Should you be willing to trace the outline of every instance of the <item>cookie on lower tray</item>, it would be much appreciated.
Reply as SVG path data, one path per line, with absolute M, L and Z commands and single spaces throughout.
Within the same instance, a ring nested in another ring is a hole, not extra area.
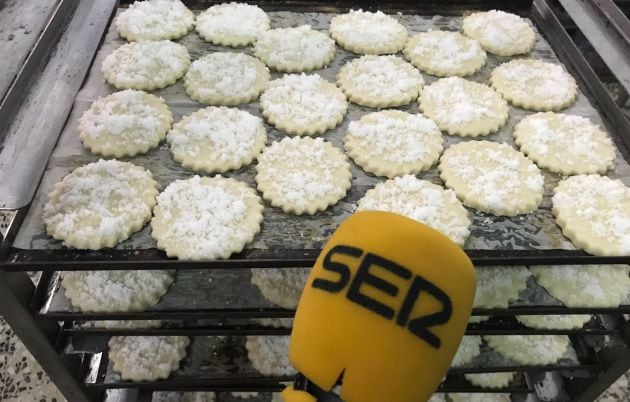
M 258 37 L 264 32 L 270 29 L 270 20 L 267 14 L 257 6 L 243 3 L 231 2 L 214 5 L 199 14 L 196 19 L 196 29 L 200 36 L 207 41 L 218 45 L 235 47 L 248 45 L 255 42 Z
M 272 69 L 276 71 L 293 73 L 309 71 L 319 69 L 329 64 L 336 56 L 335 42 L 326 33 L 314 30 L 310 25 L 303 25 L 298 27 L 273 29 L 260 34 L 254 46 L 254 54 Z
M 175 161 L 192 170 L 212 173 L 217 172 L 221 173 L 251 164 L 265 147 L 267 136 L 262 119 L 245 111 L 234 108 L 220 107 L 209 107 L 197 111 L 185 117 L 175 124 L 167 136 L 167 141 Z
M 168 378 L 172 372 L 179 368 L 180 361 L 186 357 L 186 349 L 190 342 L 188 337 L 182 336 L 112 336 L 108 342 L 109 350 L 109 359 L 115 372 L 119 373 L 122 380 L 141 381 L 152 381 Z
M 251 270 L 251 282 L 256 285 L 265 298 L 271 302 L 285 309 L 296 309 L 303 289 L 310 273 L 310 268 L 256 268 Z
M 536 38 L 535 32 L 528 22 L 523 18 L 513 14 L 498 10 L 491 10 L 486 12 L 476 12 L 464 18 L 462 25 L 464 34 L 479 41 L 482 47 L 488 52 L 501 56 L 511 56 L 519 54 L 529 53 L 533 49 Z
M 448 396 L 452 402 L 511 402 L 510 394 L 493 393 L 447 393 Z
M 585 324 L 591 320 L 592 316 L 590 315 L 518 315 L 516 317 L 519 322 L 528 327 L 539 329 L 564 329 L 569 330 L 582 328 Z
M 248 356 L 254 368 L 266 376 L 284 376 L 293 375 L 297 372 L 291 365 L 288 357 L 290 336 L 247 336 L 245 345 L 248 352 Z
M 117 92 L 98 99 L 84 112 L 79 120 L 79 137 L 84 146 L 93 153 L 117 158 L 145 153 L 151 149 L 157 147 L 164 138 L 173 121 L 172 114 L 164 99 L 148 93 L 129 89 Z
M 538 284 L 546 289 L 548 293 L 568 307 L 588 307 L 615 308 L 624 302 L 630 294 L 630 279 L 629 275 L 630 265 L 558 265 L 556 266 L 533 266 L 529 267 Z
M 134 42 L 123 45 L 115 50 L 104 59 L 101 70 L 105 81 L 119 89 L 135 89 L 149 91 L 165 87 L 174 83 L 185 74 L 190 64 L 190 57 L 185 46 L 166 40 L 161 41 L 146 41 Z
M 486 309 L 501 308 L 508 308 L 510 302 L 517 300 L 519 297 L 519 293 L 527 288 L 527 283 L 530 273 L 526 267 L 522 266 L 501 266 L 497 267 L 480 267 L 476 269 L 477 277 L 477 287 L 474 302 L 474 308 L 482 308 Z
M 272 206 L 281 208 L 285 212 L 298 215 L 307 214 L 312 215 L 335 204 L 344 197 L 351 184 L 351 172 L 349 163 L 342 151 L 320 138 L 302 137 L 287 137 L 267 147 L 258 158 L 256 180 L 258 189 L 262 194 L 264 199 L 270 202 Z
M 561 181 L 555 189 L 552 198 L 552 211 L 564 235 L 570 239 L 574 245 L 594 255 L 603 256 L 621 256 L 630 254 L 630 188 L 621 181 L 598 175 L 579 175 L 567 178 Z
M 348 13 L 334 16 L 331 20 L 330 27 L 330 31 L 331 35 L 341 47 L 352 52 L 360 54 L 370 54 L 375 55 L 396 53 L 403 48 L 407 39 L 407 29 L 394 18 L 385 14 L 380 11 L 374 12 L 359 10 L 350 10 Z
M 587 174 L 598 173 L 603 174 L 614 166 L 615 154 L 615 148 L 611 140 L 604 131 L 584 117 L 550 112 L 532 114 L 521 120 L 516 126 L 513 133 L 515 141 L 523 153 L 536 162 L 539 167 L 564 175 Z
M 462 247 L 470 233 L 469 229 L 471 224 L 468 213 L 458 200 L 452 190 L 446 190 L 439 186 L 411 175 L 406 175 L 377 184 L 373 189 L 368 190 L 365 195 L 358 203 L 357 211 L 363 211 L 372 210 L 394 212 L 425 224 L 439 231 Z
M 463 376 L 472 384 L 484 388 L 504 388 L 508 386 L 510 382 L 515 378 L 516 372 L 505 372 L 501 373 L 482 373 L 476 374 L 468 373 Z
M 67 297 L 73 306 L 84 312 L 123 312 L 142 311 L 159 302 L 160 298 L 166 293 L 168 288 L 173 281 L 172 273 L 168 271 L 140 270 L 113 270 L 109 271 L 67 271 L 62 273 L 62 279 L 61 283 Z
M 151 402 L 213 402 L 216 400 L 216 396 L 214 392 L 196 392 L 162 391 L 152 391 L 152 397 Z
M 179 0 L 147 0 L 143 1 L 136 1 L 118 15 L 114 22 L 117 30 L 120 36 L 130 41 L 177 39 L 187 34 L 190 29 L 194 26 L 195 20 L 194 14 Z
M 407 174 L 417 174 L 428 169 L 436 163 L 443 149 L 443 139 L 440 130 L 434 122 L 420 115 L 407 113 L 397 110 L 385 110 L 363 115 L 360 120 L 350 122 L 344 140 L 344 147 L 350 157 L 365 170 L 378 176 L 386 176 L 390 178 Z
M 416 34 L 409 38 L 403 52 L 406 58 L 415 66 L 426 73 L 440 77 L 451 76 L 465 76 L 473 74 L 482 68 L 485 64 L 487 56 L 477 40 L 468 38 L 456 32 L 435 30 Z
M 484 338 L 490 347 L 491 347 L 505 358 L 511 360 L 520 365 L 549 365 L 558 362 L 567 351 L 570 344 L 569 336 L 564 335 L 485 335 Z
M 420 111 L 427 117 L 436 122 L 440 129 L 451 135 L 456 135 L 464 137 L 475 137 L 487 135 L 496 132 L 507 122 L 509 109 L 506 101 L 496 92 L 486 85 L 471 81 L 458 77 L 450 77 L 440 79 L 424 88 L 418 100 Z
M 188 95 L 194 100 L 207 104 L 228 106 L 252 102 L 258 98 L 267 85 L 270 78 L 269 69 L 259 60 L 243 53 L 225 52 L 215 52 L 195 60 L 191 65 L 184 77 L 184 86 Z
M 194 176 L 190 179 L 172 181 L 157 198 L 157 205 L 154 210 L 154 217 L 151 222 L 152 236 L 157 242 L 157 248 L 166 251 L 167 256 L 185 260 L 220 259 L 228 258 L 233 254 L 241 251 L 254 237 L 260 230 L 263 208 L 262 203 L 255 190 L 243 182 L 221 176 L 207 177 Z
M 482 340 L 481 336 L 463 336 L 462 340 L 459 346 L 458 350 L 451 363 L 452 367 L 457 367 L 462 366 L 471 362 L 474 358 L 480 354 L 480 348 Z
M 517 151 L 507 144 L 487 141 L 467 141 L 453 145 L 444 151 L 438 166 L 441 178 L 446 186 L 454 190 L 458 197 L 464 204 L 477 210 L 499 216 L 513 216 L 528 213 L 537 209 L 542 200 L 544 179 L 538 167 L 521 153 Z
M 148 170 L 130 163 L 113 160 L 101 160 L 79 167 L 55 184 L 44 207 L 43 219 L 48 234 L 58 240 L 62 240 L 66 246 L 81 249 L 98 250 L 107 247 L 112 247 L 141 229 L 151 218 L 151 210 L 155 204 L 155 198 L 158 192 L 156 183 Z
M 367 55 L 350 61 L 341 67 L 337 75 L 337 84 L 343 91 L 351 102 L 364 106 L 378 108 L 385 108 L 405 105 L 412 102 L 417 98 L 424 83 L 423 79 L 420 73 L 414 66 L 397 56 L 383 56 Z
M 561 65 L 532 59 L 517 59 L 500 65 L 493 70 L 490 77 L 491 86 L 514 106 L 537 111 L 556 111 L 566 108 L 574 103 L 578 96 L 577 85 L 574 79 Z

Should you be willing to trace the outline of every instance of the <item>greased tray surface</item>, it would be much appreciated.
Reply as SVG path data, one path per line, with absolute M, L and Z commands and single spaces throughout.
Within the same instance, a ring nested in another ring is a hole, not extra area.
M 25 249 L 56 249 L 62 247 L 62 243 L 53 239 L 46 234 L 42 218 L 43 208 L 52 185 L 77 167 L 100 159 L 83 148 L 78 137 L 77 119 L 97 98 L 114 92 L 114 88 L 103 82 L 100 69 L 103 59 L 125 41 L 119 38 L 112 24 L 100 49 L 97 54 L 86 81 L 75 102 L 73 110 L 49 162 L 44 176 L 31 207 L 14 243 L 14 247 Z M 368 174 L 353 164 L 352 186 L 346 197 L 334 206 L 313 216 L 296 216 L 287 214 L 265 203 L 264 220 L 261 231 L 247 249 L 303 250 L 320 248 L 327 237 L 345 217 L 352 213 L 358 200 L 374 185 L 385 180 Z M 545 196 L 539 209 L 532 213 L 517 217 L 497 217 L 469 210 L 473 224 L 470 237 L 465 245 L 465 249 L 575 249 L 561 233 L 553 218 L 550 199 L 553 189 L 561 177 L 543 170 L 545 178 Z M 174 180 L 191 177 L 195 173 L 178 165 L 171 156 L 165 143 L 144 155 L 123 159 L 147 168 L 152 172 L 162 189 Z M 279 11 L 269 13 L 274 28 L 308 24 L 319 30 L 327 30 L 333 13 L 304 13 Z M 395 17 L 408 28 L 411 34 L 432 29 L 460 30 L 462 17 L 397 15 Z M 183 116 L 205 107 L 187 97 L 180 79 L 176 84 L 154 92 L 166 99 L 178 122 Z M 194 31 L 178 41 L 187 47 L 193 60 L 214 51 L 238 51 L 252 54 L 252 46 L 237 50 L 205 43 Z M 343 148 L 343 136 L 349 123 L 374 110 L 350 103 L 348 114 L 341 125 L 322 136 L 338 147 Z M 516 123 L 531 112 L 510 106 L 509 121 L 499 132 L 482 138 L 514 145 L 511 133 Z M 146 227 L 116 247 L 123 249 L 150 249 L 156 246 L 150 235 L 150 226 Z M 577 103 L 562 112 L 584 116 L 603 126 L 601 118 L 584 94 L 580 93 Z M 338 47 L 336 59 L 328 67 L 314 72 L 333 82 L 340 67 L 357 56 Z M 488 84 L 491 70 L 501 63 L 511 59 L 488 54 L 488 61 L 483 69 L 467 79 Z M 560 63 L 547 42 L 538 32 L 535 48 L 530 57 Z M 617 151 L 616 166 L 608 175 L 630 184 L 630 166 Z M 255 186 L 255 170 L 254 165 L 226 174 Z M 441 185 L 436 166 L 418 176 Z M 268 144 L 286 135 L 266 124 L 268 132 Z M 238 107 L 260 117 L 259 104 L 255 102 Z M 471 140 L 444 135 L 445 147 L 458 142 Z M 398 109 L 418 114 L 418 106 L 416 102 Z M 437 78 L 424 74 L 425 85 L 434 82 Z M 273 79 L 282 75 L 272 72 Z

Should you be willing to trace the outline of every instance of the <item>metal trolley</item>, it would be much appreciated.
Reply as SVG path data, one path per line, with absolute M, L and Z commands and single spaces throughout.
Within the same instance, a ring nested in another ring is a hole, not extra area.
M 249 319 L 291 317 L 294 312 L 261 302 L 224 304 L 217 301 L 202 306 L 177 299 L 167 308 L 135 313 L 98 314 L 51 308 L 59 301 L 59 270 L 177 269 L 178 280 L 194 283 L 198 277 L 209 278 L 220 284 L 226 281 L 247 292 L 249 269 L 311 267 L 318 253 L 318 248 L 292 249 L 248 249 L 228 260 L 199 262 L 170 260 L 158 249 L 85 251 L 64 249 L 28 249 L 15 247 L 14 241 L 33 203 L 33 197 L 57 140 L 70 114 L 73 103 L 118 8 L 125 7 L 114 0 L 58 0 L 54 10 L 0 105 L 0 166 L 1 210 L 0 233 L 0 312 L 69 401 L 103 400 L 106 389 L 139 388 L 139 400 L 149 400 L 153 390 L 265 391 L 279 391 L 290 377 L 265 377 L 251 370 L 240 371 L 226 363 L 200 375 L 197 368 L 214 362 L 191 359 L 183 373 L 177 372 L 165 381 L 125 382 L 113 375 L 107 358 L 106 341 L 111 335 L 189 335 L 205 349 L 213 347 L 213 337 L 226 335 L 235 360 L 244 353 L 239 338 L 248 335 L 287 335 L 290 329 L 262 327 Z M 352 7 L 424 15 L 459 15 L 469 10 L 499 8 L 529 17 L 561 61 L 577 79 L 581 90 L 595 104 L 624 159 L 630 163 L 630 124 L 618 104 L 610 95 L 600 80 L 601 76 L 614 77 L 625 87 L 629 87 L 630 22 L 611 0 L 580 2 L 544 0 L 503 2 L 499 1 L 410 1 L 384 2 L 354 1 L 269 1 L 258 2 L 267 11 L 324 12 L 345 12 Z M 564 373 L 562 400 L 591 401 L 630 368 L 630 324 L 623 316 L 630 313 L 630 304 L 614 308 L 570 308 L 559 305 L 528 304 L 499 309 L 474 309 L 473 315 L 493 316 L 488 322 L 468 325 L 468 335 L 568 334 L 576 355 L 574 361 L 545 366 L 499 365 L 453 368 L 440 388 L 440 392 L 507 392 L 533 399 L 548 373 Z M 470 249 L 466 251 L 476 266 L 563 264 L 630 264 L 630 257 L 594 257 L 582 251 L 549 248 L 517 250 Z M 515 319 L 516 314 L 598 314 L 584 328 L 575 330 L 542 330 L 526 328 Z M 463 373 L 502 372 L 515 371 L 519 373 L 509 388 L 488 390 L 475 387 L 464 381 Z M 96 320 L 166 320 L 160 329 L 105 329 L 80 326 L 78 322 Z M 598 56 L 588 41 L 606 40 L 613 49 Z M 617 345 L 594 346 L 590 338 L 604 335 L 618 339 Z M 606 68 L 612 55 L 622 54 L 621 71 Z M 27 275 L 27 271 L 41 271 L 41 277 L 35 287 Z M 194 9 L 206 8 L 211 1 L 188 4 Z M 580 30 L 590 23 L 589 30 Z

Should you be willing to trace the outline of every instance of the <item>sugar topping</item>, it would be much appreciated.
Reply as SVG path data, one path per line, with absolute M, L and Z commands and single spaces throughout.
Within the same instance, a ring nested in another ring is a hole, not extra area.
M 510 359 L 519 364 L 539 365 L 552 364 L 561 359 L 568 349 L 570 342 L 568 336 L 564 335 L 489 335 L 484 337 L 490 346 L 506 358 Z
M 147 380 L 164 379 L 179 366 L 179 361 L 187 355 L 185 350 L 189 343 L 188 337 L 182 336 L 115 336 L 109 339 L 109 354 L 114 366 L 114 370 L 120 372 L 122 379 L 132 379 L 136 381 Z
M 512 381 L 516 374 L 516 372 L 503 372 L 501 373 L 470 373 L 464 374 L 465 378 L 474 385 L 479 386 L 483 388 L 500 388 L 507 387 L 510 381 Z M 487 399 L 483 398 L 485 399 L 480 399 L 480 402 L 488 402 L 494 399 Z M 509 401 L 509 398 L 506 400 Z
M 503 266 L 499 267 L 484 267 L 477 269 L 477 289 L 474 302 L 474 307 L 479 308 L 507 308 L 510 302 L 518 299 L 519 293 L 527 288 L 526 282 L 530 275 L 530 273 L 525 266 Z
M 278 305 L 283 308 L 292 309 L 296 308 L 301 294 L 310 273 L 310 268 L 287 268 L 283 269 L 277 268 L 268 268 L 263 269 L 251 269 L 251 282 L 256 285 L 266 299 L 273 303 Z
M 257 6 L 243 3 L 230 2 L 212 6 L 197 16 L 196 28 L 199 33 L 205 40 L 220 44 L 232 46 L 243 46 L 253 42 L 257 39 L 260 34 L 270 29 L 270 20 L 266 13 Z
M 457 367 L 465 365 L 471 362 L 474 358 L 480 354 L 480 348 L 482 340 L 480 336 L 463 336 L 463 337 L 456 354 L 451 363 L 452 367 Z
M 468 38 L 456 32 L 442 31 L 428 31 L 413 36 L 410 40 L 405 50 L 405 56 L 417 67 L 433 74 L 442 75 L 467 75 L 477 70 L 485 63 L 486 55 L 480 45 L 476 40 Z
M 580 175 L 570 177 L 560 182 L 552 198 L 553 206 L 558 222 L 565 230 L 572 232 L 571 239 L 589 252 L 599 255 L 630 255 L 630 189 L 620 181 L 597 175 Z
M 521 315 L 516 316 L 517 320 L 528 327 L 540 329 L 576 329 L 581 328 L 587 322 L 591 320 L 591 315 Z
M 208 392 L 164 391 L 153 391 L 151 395 L 151 402 L 216 402 L 216 396 L 214 392 Z M 238 393 L 241 394 L 248 394 L 246 393 Z M 232 393 L 233 396 L 235 393 Z
M 511 402 L 510 394 L 492 393 L 485 393 L 475 392 L 473 393 L 448 393 L 449 398 L 453 402 Z M 501 373 L 490 373 L 493 374 L 503 374 Z
M 264 375 L 269 376 L 275 376 L 292 375 L 296 373 L 295 369 L 291 365 L 288 355 L 290 339 L 290 336 L 247 336 L 246 345 L 248 352 L 248 356 L 254 368 Z
M 304 25 L 296 27 L 272 29 L 261 34 L 255 44 L 254 53 L 270 67 L 282 71 L 304 71 L 319 68 L 334 58 L 335 50 L 335 42 L 327 34 L 312 29 L 310 25 Z
M 331 37 L 332 35 L 342 46 L 359 53 L 381 54 L 384 53 L 395 53 L 403 48 L 407 35 L 407 29 L 392 17 L 385 14 L 380 11 L 374 12 L 365 11 L 360 10 L 351 10 L 345 14 L 334 16 L 331 21 L 330 26 Z
M 359 201 L 357 211 L 374 210 L 393 212 L 421 222 L 439 231 L 447 236 L 457 244 L 463 245 L 470 233 L 469 228 L 471 223 L 466 212 L 452 190 L 446 190 L 439 186 L 411 175 L 405 175 L 376 185 L 374 189 L 368 191 L 364 197 Z
M 218 176 L 210 178 L 194 176 L 185 180 L 177 180 L 168 185 L 164 191 L 157 197 L 157 205 L 152 223 L 153 235 L 158 241 L 158 247 L 165 249 L 169 255 L 176 255 L 182 259 L 205 259 L 228 258 L 231 253 L 242 250 L 245 244 L 251 241 L 259 230 L 262 219 L 262 205 L 254 190 L 242 182 Z
M 516 15 L 498 10 L 491 10 L 487 12 L 474 13 L 464 18 L 463 25 L 463 30 L 466 35 L 479 41 L 486 51 L 504 56 L 508 56 L 530 52 L 535 42 L 535 34 L 533 30 L 526 20 Z
M 175 39 L 184 35 L 193 27 L 195 19 L 193 14 L 180 0 L 147 0 L 143 1 L 136 1 L 118 15 L 115 21 L 116 27 L 121 36 L 129 40 L 150 40 Z

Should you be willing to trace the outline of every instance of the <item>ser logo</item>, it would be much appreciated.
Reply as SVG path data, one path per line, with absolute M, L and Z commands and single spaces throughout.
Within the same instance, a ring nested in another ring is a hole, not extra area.
M 337 281 L 320 278 L 315 278 L 311 287 L 333 293 L 340 293 L 350 283 L 345 295 L 348 300 L 361 306 L 389 320 L 395 319 L 396 324 L 402 327 L 406 327 L 410 332 L 438 350 L 442 341 L 428 328 L 447 323 L 452 315 L 452 303 L 448 295 L 432 283 L 417 275 L 414 276 L 410 270 L 392 261 L 372 253 L 364 254 L 362 249 L 344 245 L 337 245 L 328 252 L 323 261 L 323 268 L 338 275 Z M 374 274 L 379 269 L 384 270 L 410 283 L 403 301 L 400 307 L 397 311 L 392 307 L 361 292 L 363 286 L 369 286 L 392 297 L 396 297 L 401 289 L 394 284 Z M 440 303 L 442 310 L 428 315 L 410 318 L 410 316 L 417 301 L 422 292 L 426 292 Z M 346 264 L 333 260 L 336 256 L 345 256 L 357 259 L 362 258 L 353 279 L 350 268 Z

